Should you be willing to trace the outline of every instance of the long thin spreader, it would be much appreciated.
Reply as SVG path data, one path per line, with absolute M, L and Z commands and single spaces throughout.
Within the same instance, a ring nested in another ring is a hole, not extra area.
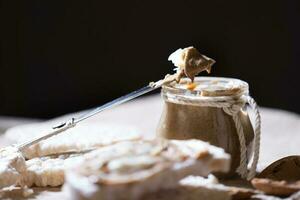
M 131 100 L 149 92 L 153 91 L 161 86 L 161 84 L 155 84 L 155 86 L 154 87 L 151 83 L 149 85 L 132 92 L 123 96 L 122 96 L 96 108 L 89 112 L 77 118 L 73 118 L 70 120 L 62 123 L 52 128 L 52 131 L 43 135 L 44 136 L 39 136 L 29 141 L 23 143 L 19 145 L 17 145 L 17 148 L 21 151 L 30 146 L 46 139 L 59 134 L 71 128 L 76 126 L 76 124 L 93 116 L 103 111 L 111 108 Z

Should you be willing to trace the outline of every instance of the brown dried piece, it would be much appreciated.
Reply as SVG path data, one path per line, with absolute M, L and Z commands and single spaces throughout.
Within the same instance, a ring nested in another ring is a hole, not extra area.
M 251 182 L 253 186 L 257 189 L 266 193 L 267 194 L 271 195 L 284 196 L 288 196 L 300 190 L 300 181 L 289 183 L 286 181 L 278 181 L 269 179 L 261 178 L 253 178 Z
M 259 174 L 258 178 L 268 178 L 274 180 L 284 180 L 290 182 L 292 182 L 300 180 L 300 156 L 290 156 L 282 158 L 276 161 L 270 165 Z
M 253 186 L 257 189 L 269 194 L 281 196 L 287 196 L 291 194 L 300 190 L 300 156 L 289 156 L 278 160 L 271 164 L 258 175 L 258 178 L 252 180 L 251 182 Z

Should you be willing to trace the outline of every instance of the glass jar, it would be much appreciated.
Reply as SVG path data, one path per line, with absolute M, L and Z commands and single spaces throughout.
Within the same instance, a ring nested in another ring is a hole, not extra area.
M 198 77 L 194 80 L 196 88 L 187 89 L 187 86 L 190 81 L 188 79 L 184 79 L 179 83 L 172 83 L 162 87 L 161 94 L 164 101 L 164 106 L 160 121 L 157 130 L 158 137 L 169 139 L 179 139 L 181 140 L 194 138 L 206 141 L 213 145 L 218 146 L 222 148 L 231 155 L 231 171 L 227 174 L 232 175 L 240 163 L 241 156 L 240 151 L 240 143 L 235 123 L 232 116 L 224 111 L 224 110 L 221 106 L 206 105 L 206 102 L 218 102 L 225 103 L 227 98 L 238 99 L 249 94 L 248 85 L 246 82 L 237 79 L 213 77 Z M 252 143 L 254 136 L 254 132 L 248 115 L 246 106 L 243 104 L 237 113 L 241 123 L 244 134 L 245 141 L 247 149 L 247 158 L 250 159 L 252 148 L 251 142 Z

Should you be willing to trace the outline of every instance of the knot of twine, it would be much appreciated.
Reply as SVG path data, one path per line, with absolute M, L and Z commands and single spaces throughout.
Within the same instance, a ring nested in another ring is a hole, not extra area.
M 201 99 L 192 98 L 189 100 L 183 97 L 176 97 L 168 96 L 169 101 L 181 102 L 193 105 L 201 106 L 214 107 L 222 108 L 226 114 L 232 116 L 237 132 L 240 145 L 240 162 L 238 167 L 236 171 L 242 178 L 246 178 L 250 180 L 256 175 L 256 171 L 257 165 L 259 158 L 260 142 L 261 128 L 261 119 L 258 107 L 254 99 L 247 95 L 248 96 L 244 95 L 240 96 L 235 96 L 213 97 L 204 97 Z M 240 118 L 238 114 L 247 102 L 253 111 L 254 111 L 255 117 L 254 137 L 253 144 L 253 156 L 252 163 L 248 172 L 247 168 L 249 160 L 247 158 L 247 150 L 244 132 L 242 123 Z

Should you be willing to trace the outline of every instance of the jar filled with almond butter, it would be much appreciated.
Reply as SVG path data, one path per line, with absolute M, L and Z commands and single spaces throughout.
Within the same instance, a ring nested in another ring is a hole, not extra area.
M 246 82 L 237 79 L 214 77 L 196 77 L 192 84 L 189 79 L 182 79 L 179 83 L 173 82 L 163 86 L 161 92 L 162 97 L 164 101 L 164 106 L 160 121 L 157 130 L 158 137 L 169 139 L 179 139 L 181 140 L 194 138 L 209 142 L 210 144 L 221 147 L 231 155 L 231 171 L 227 174 L 232 175 L 236 171 L 246 178 L 248 173 L 247 166 L 254 149 L 252 146 L 255 133 L 249 118 L 246 105 L 250 99 L 248 85 Z M 259 138 L 254 141 L 256 153 L 259 154 Z M 256 169 L 258 154 L 253 160 Z M 255 126 L 255 130 L 260 133 L 260 127 Z M 257 110 L 258 117 L 260 122 L 260 117 Z

